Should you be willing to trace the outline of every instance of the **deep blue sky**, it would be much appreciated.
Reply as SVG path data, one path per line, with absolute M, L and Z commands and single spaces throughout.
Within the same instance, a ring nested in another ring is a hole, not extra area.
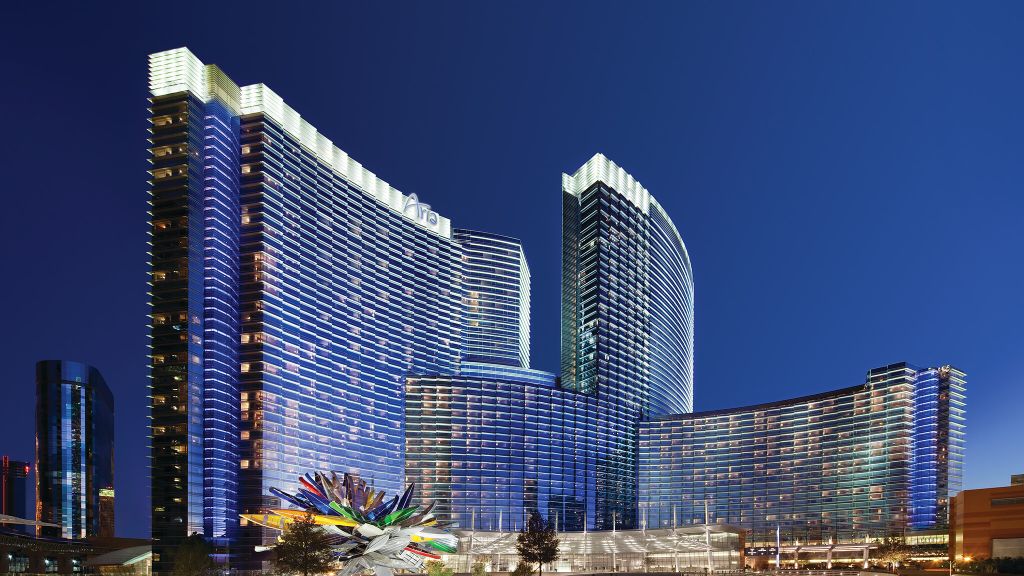
M 602 151 L 640 180 L 666 206 L 691 252 L 696 285 L 696 408 L 703 410 L 781 399 L 860 383 L 868 368 L 904 360 L 921 365 L 956 364 L 969 374 L 967 487 L 1007 484 L 1009 473 L 1024 472 L 1021 423 L 1024 389 L 1022 381 L 1024 159 L 1024 4 L 844 2 L 498 3 L 323 4 L 272 2 L 174 4 L 139 1 L 99 10 L 26 2 L 0 7 L 0 98 L 4 136 L 0 141 L 3 330 L 0 351 L 5 398 L 0 419 L 0 453 L 31 459 L 33 447 L 33 362 L 43 358 L 79 359 L 100 367 L 117 396 L 117 531 L 128 536 L 148 534 L 148 480 L 146 474 L 146 54 L 187 44 L 206 63 L 217 63 L 239 84 L 264 82 L 357 160 L 405 193 L 415 192 L 458 225 L 522 237 L 533 274 L 534 366 L 557 370 L 561 171 L 573 171 L 596 151 Z

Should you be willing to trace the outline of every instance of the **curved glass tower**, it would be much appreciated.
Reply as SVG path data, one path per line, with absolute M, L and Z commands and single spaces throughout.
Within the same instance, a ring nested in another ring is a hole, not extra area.
M 693 376 L 694 292 L 692 270 L 688 252 L 675 226 L 662 207 L 639 182 L 603 155 L 598 153 L 572 175 L 563 174 L 562 317 L 561 361 L 563 386 L 577 391 L 616 395 L 644 417 L 693 411 Z
M 166 571 L 178 541 L 195 531 L 234 554 L 277 538 L 265 529 L 239 524 L 238 514 L 278 506 L 268 487 L 292 485 L 298 473 L 312 469 L 354 472 L 388 492 L 400 489 L 404 472 L 404 381 L 407 373 L 457 373 L 463 348 L 462 248 L 452 236 L 450 222 L 413 194 L 400 193 L 343 152 L 264 84 L 239 86 L 215 66 L 204 64 L 185 48 L 150 56 L 151 126 L 151 385 L 154 571 Z
M 68 539 L 114 535 L 112 503 L 114 487 L 114 398 L 98 369 L 84 363 L 58 360 L 39 361 L 36 366 L 36 520 L 57 526 L 36 526 L 36 535 Z
M 643 418 L 692 411 L 693 295 L 692 271 L 686 249 L 670 218 L 642 185 L 608 158 L 598 153 L 572 175 L 563 174 L 562 336 L 561 341 L 562 387 L 591 395 L 608 403 L 610 409 L 597 412 L 598 428 L 606 432 L 594 438 L 595 462 L 596 529 L 636 526 L 636 477 L 637 422 Z
M 694 288 L 691 265 L 688 253 L 679 233 L 662 207 L 652 197 L 650 207 L 650 252 L 651 256 L 649 276 L 650 308 L 650 356 L 651 416 L 692 412 L 693 407 L 694 301 Z

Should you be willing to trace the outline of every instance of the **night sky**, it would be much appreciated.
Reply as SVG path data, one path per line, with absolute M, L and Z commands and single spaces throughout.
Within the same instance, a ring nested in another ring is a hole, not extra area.
M 968 373 L 968 487 L 1006 485 L 1010 474 L 1024 472 L 1022 413 L 1024 191 L 1024 3 L 859 2 L 472 3 L 198 3 L 134 2 L 97 11 L 45 2 L 24 2 L 0 7 L 1 194 L 0 243 L 4 329 L 0 333 L 0 370 L 5 392 L 0 419 L 0 453 L 32 460 L 34 436 L 34 362 L 48 357 L 90 362 L 103 372 L 117 400 L 117 522 L 120 535 L 145 536 L 149 530 L 146 431 L 147 53 L 187 45 L 205 63 L 216 63 L 240 85 L 264 82 L 353 158 L 405 193 L 415 193 L 456 225 L 521 237 L 533 275 L 533 365 L 558 370 L 560 172 L 572 172 L 596 152 L 603 152 L 642 182 L 672 216 L 692 256 L 696 289 L 695 403 L 698 411 L 776 400 L 862 383 L 867 369 L 902 360 L 927 367 L 951 362 Z

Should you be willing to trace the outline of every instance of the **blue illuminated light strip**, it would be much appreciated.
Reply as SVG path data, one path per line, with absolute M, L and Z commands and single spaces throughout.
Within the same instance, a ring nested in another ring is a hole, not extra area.
M 239 119 L 218 100 L 207 102 L 204 120 L 204 248 L 203 379 L 204 383 L 203 408 L 203 453 L 204 473 L 203 512 L 204 534 L 212 538 L 230 540 L 237 525 L 238 512 L 239 410 L 238 362 L 239 328 L 238 274 L 240 214 L 238 188 Z

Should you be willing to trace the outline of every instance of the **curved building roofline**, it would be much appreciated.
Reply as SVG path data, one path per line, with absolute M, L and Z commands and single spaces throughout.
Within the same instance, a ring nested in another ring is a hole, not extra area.
M 615 163 L 601 153 L 597 153 L 571 175 L 563 173 L 562 178 L 562 187 L 565 192 L 578 196 L 595 183 L 600 181 L 613 188 L 641 210 L 645 215 L 649 213 L 651 194 L 636 179 Z
M 692 272 L 692 261 L 687 248 L 681 236 L 672 219 L 656 199 L 652 197 L 650 201 L 661 213 L 665 215 L 665 219 L 669 225 L 670 229 L 681 248 L 686 260 L 688 266 L 690 266 Z
M 866 389 L 870 383 L 856 385 L 820 393 L 782 400 L 732 408 L 670 415 L 650 419 L 645 422 L 657 422 L 726 415 L 788 406 L 808 402 L 843 396 Z
M 225 104 L 236 115 L 262 113 L 276 122 L 320 160 L 331 167 L 362 192 L 382 202 L 420 226 L 446 238 L 451 238 L 451 221 L 430 210 L 430 206 L 420 202 L 415 194 L 406 195 L 379 178 L 336 146 L 265 84 L 260 83 L 240 87 L 215 65 L 205 65 L 187 47 L 182 47 L 149 55 L 149 88 L 153 97 L 188 91 L 205 101 L 216 99 Z M 416 214 L 434 214 L 426 221 L 422 218 L 408 216 L 409 208 Z
M 510 242 L 522 246 L 522 242 L 519 238 L 497 233 L 465 228 L 453 228 L 453 234 L 466 234 L 474 236 L 493 238 L 499 240 Z
M 682 237 L 668 213 L 643 185 L 621 167 L 602 153 L 598 152 L 572 174 L 562 174 L 562 187 L 564 191 L 577 196 L 597 182 L 601 182 L 613 188 L 641 210 L 645 214 L 649 214 L 652 204 L 664 215 L 685 256 L 688 265 L 692 266 L 692 261 Z

